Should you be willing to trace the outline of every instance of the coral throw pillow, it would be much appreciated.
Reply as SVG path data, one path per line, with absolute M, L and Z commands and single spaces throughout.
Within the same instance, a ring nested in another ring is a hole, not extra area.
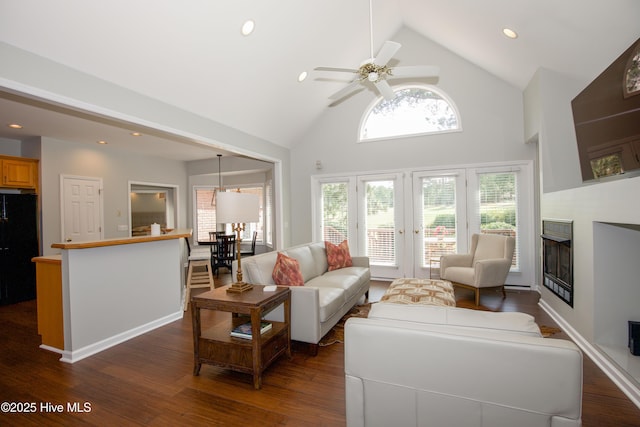
M 272 274 L 272 278 L 277 285 L 286 286 L 304 286 L 304 280 L 300 270 L 299 262 L 295 259 L 287 256 L 279 252 L 277 255 L 277 259 Z
M 331 242 L 325 241 L 325 246 L 327 255 L 328 267 L 329 271 L 340 269 L 346 267 L 350 267 L 353 265 L 352 260 L 349 249 L 347 240 L 345 240 L 338 245 L 331 244 Z

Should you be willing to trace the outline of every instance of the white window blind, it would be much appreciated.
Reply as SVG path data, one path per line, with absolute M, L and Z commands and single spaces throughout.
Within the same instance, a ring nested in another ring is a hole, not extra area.
M 511 236 L 516 239 L 516 245 L 512 265 L 512 270 L 519 270 L 519 248 L 518 229 L 517 206 L 517 172 L 499 172 L 497 173 L 480 173 L 479 178 L 480 191 L 479 194 L 479 206 L 480 224 L 481 232 L 487 234 L 497 234 Z
M 337 244 L 348 238 L 348 221 L 349 217 L 348 208 L 348 182 L 335 182 L 333 183 L 321 183 L 322 210 L 322 223 L 321 223 L 323 239 L 332 243 Z
M 431 266 L 430 259 L 439 260 L 440 256 L 457 252 L 456 207 L 456 176 L 435 176 L 433 177 L 426 177 L 422 179 L 422 201 L 423 247 L 422 267 Z
M 365 203 L 366 209 L 365 224 L 367 235 L 367 254 L 372 264 L 387 266 L 397 266 L 396 253 L 395 229 L 394 180 L 383 180 L 381 181 L 367 181 L 365 185 L 366 196 L 365 197 Z

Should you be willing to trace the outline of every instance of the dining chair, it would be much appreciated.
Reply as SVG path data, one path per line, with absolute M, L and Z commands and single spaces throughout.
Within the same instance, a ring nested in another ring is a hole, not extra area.
M 255 251 L 257 238 L 257 231 L 254 231 L 253 234 L 250 249 L 246 250 L 241 250 L 241 255 L 242 257 L 255 255 Z
M 236 239 L 235 235 L 221 235 L 217 237 L 217 242 L 212 253 L 212 266 L 217 278 L 219 268 L 226 267 L 230 273 L 232 268 L 232 263 L 235 258 L 236 244 Z

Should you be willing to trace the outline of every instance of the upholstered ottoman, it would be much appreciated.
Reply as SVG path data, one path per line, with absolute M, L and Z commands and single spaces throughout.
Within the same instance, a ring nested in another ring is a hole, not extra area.
M 444 280 L 409 278 L 401 278 L 393 281 L 385 293 L 380 300 L 381 303 L 415 304 L 422 305 L 455 306 L 455 296 L 451 282 Z

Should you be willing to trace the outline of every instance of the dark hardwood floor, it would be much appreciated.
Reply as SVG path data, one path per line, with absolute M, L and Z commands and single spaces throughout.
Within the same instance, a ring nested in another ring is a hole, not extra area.
M 282 357 L 263 374 L 263 388 L 258 391 L 253 390 L 251 376 L 203 364 L 199 377 L 192 376 L 193 362 L 191 320 L 188 311 L 182 319 L 73 364 L 61 363 L 57 354 L 39 349 L 40 339 L 37 333 L 35 301 L 0 307 L 0 402 L 14 402 L 13 409 L 35 409 L 35 413 L 5 413 L 0 413 L 0 426 L 58 425 L 117 426 L 138 425 L 161 426 L 192 425 L 251 426 L 340 426 L 345 424 L 343 344 L 320 347 L 317 357 L 311 357 L 303 351 L 294 351 L 292 361 Z M 589 360 L 584 358 L 583 426 L 640 426 L 640 410 Z M 537 293 L 512 290 L 504 301 L 499 294 L 482 294 L 481 303 L 492 310 L 526 312 L 536 317 L 538 323 L 550 326 L 556 325 L 537 304 Z M 371 301 L 377 301 L 388 284 L 384 282 L 372 282 Z M 203 322 L 215 322 L 219 313 L 203 312 Z M 456 289 L 457 299 L 472 299 L 472 294 Z M 229 275 L 220 273 L 221 280 L 229 279 Z M 555 337 L 566 338 L 561 332 Z M 79 408 L 85 412 L 70 411 Z

